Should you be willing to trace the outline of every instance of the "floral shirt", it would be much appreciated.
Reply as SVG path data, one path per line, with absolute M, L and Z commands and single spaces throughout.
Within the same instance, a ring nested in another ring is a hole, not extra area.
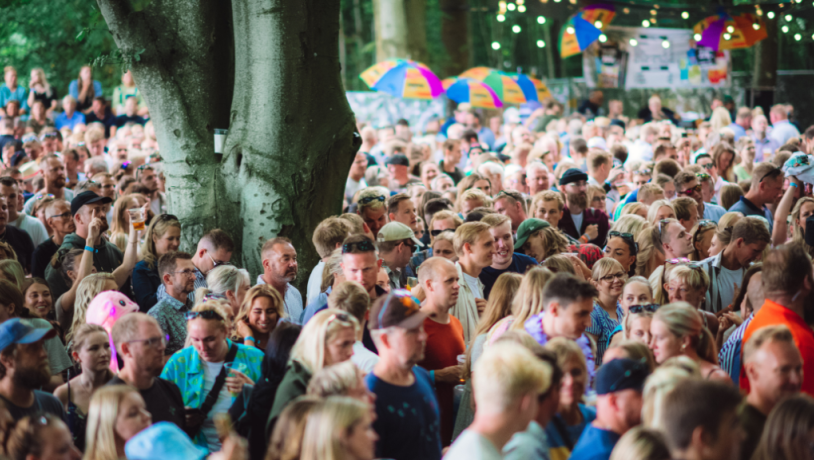
M 612 335 L 615 328 L 620 325 L 624 316 L 624 311 L 617 300 L 616 310 L 617 320 L 612 319 L 608 313 L 594 300 L 593 310 L 591 314 L 591 326 L 585 331 L 597 337 L 597 344 L 596 365 L 601 366 L 604 353 L 608 347 L 609 339 Z
M 187 335 L 187 328 L 185 314 L 191 310 L 192 303 L 188 299 L 186 303 L 181 302 L 169 295 L 165 295 L 146 313 L 155 318 L 162 330 L 169 338 L 165 351 L 165 355 L 170 355 L 184 348 Z

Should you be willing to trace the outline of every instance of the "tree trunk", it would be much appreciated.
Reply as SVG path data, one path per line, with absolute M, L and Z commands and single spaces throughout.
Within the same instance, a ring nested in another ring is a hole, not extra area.
M 405 4 L 405 12 L 406 24 L 409 30 L 407 37 L 408 56 L 414 60 L 426 63 L 428 59 L 426 24 L 426 0 L 404 0 Z
M 165 166 L 170 209 L 183 223 L 182 247 L 193 250 L 201 235 L 212 228 L 225 229 L 237 242 L 235 258 L 254 275 L 262 271 L 259 248 L 266 239 L 277 236 L 291 237 L 305 271 L 298 283 L 304 286 L 308 271 L 318 260 L 310 237 L 319 220 L 341 211 L 342 193 L 348 169 L 360 142 L 342 86 L 338 61 L 339 2 L 328 0 L 239 0 L 211 2 L 200 0 L 167 0 L 151 3 L 141 11 L 133 11 L 126 0 L 96 0 L 119 47 L 126 55 L 145 50 L 131 68 L 150 109 Z M 229 128 L 223 159 L 214 155 L 213 129 Z
M 392 58 L 407 58 L 409 54 L 407 27 L 407 19 L 404 0 L 373 0 L 375 24 L 376 58 L 377 62 Z
M 457 75 L 470 68 L 471 58 L 471 49 L 469 27 L 469 7 L 468 0 L 440 0 L 440 7 L 442 14 L 442 39 L 449 58 L 443 75 Z
M 765 22 L 767 38 L 757 43 L 754 48 L 754 64 L 752 88 L 773 88 L 776 86 L 778 65 L 778 56 L 779 52 L 778 43 L 778 19 L 770 19 L 766 18 Z

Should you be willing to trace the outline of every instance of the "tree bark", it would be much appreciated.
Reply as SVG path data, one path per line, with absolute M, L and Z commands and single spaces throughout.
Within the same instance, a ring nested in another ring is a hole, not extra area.
M 446 75 L 457 75 L 470 68 L 471 58 L 471 48 L 469 28 L 469 5 L 468 0 L 440 0 L 440 7 L 442 14 L 442 40 L 449 56 L 444 73 Z
M 770 19 L 766 18 L 765 22 L 767 38 L 754 45 L 754 64 L 752 88 L 775 88 L 777 80 L 778 60 L 779 49 L 778 46 L 778 19 Z
M 405 4 L 405 11 L 406 25 L 408 30 L 407 39 L 408 56 L 414 60 L 426 63 L 428 59 L 426 23 L 426 0 L 404 0 Z
M 373 0 L 375 24 L 376 58 L 377 62 L 392 58 L 407 58 L 409 54 L 407 26 L 407 17 L 405 7 L 405 0 Z
M 292 239 L 304 269 L 298 284 L 304 286 L 308 272 L 318 259 L 310 237 L 317 224 L 328 215 L 340 213 L 346 173 L 360 142 L 340 78 L 338 54 L 339 2 L 330 0 L 238 0 L 213 2 L 201 0 L 165 0 L 151 3 L 141 11 L 133 11 L 126 0 L 96 0 L 119 48 L 126 53 L 145 50 L 131 68 L 150 109 L 165 166 L 170 210 L 180 218 L 183 228 L 182 247 L 193 249 L 201 235 L 214 227 L 226 230 L 237 242 L 235 258 L 254 275 L 262 271 L 259 249 L 267 238 L 284 235 Z M 213 129 L 229 128 L 223 159 L 214 156 Z

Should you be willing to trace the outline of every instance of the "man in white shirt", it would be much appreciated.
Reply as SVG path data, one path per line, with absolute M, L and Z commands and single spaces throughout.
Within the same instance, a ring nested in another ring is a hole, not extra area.
M 333 216 L 322 221 L 313 232 L 312 241 L 321 259 L 311 272 L 307 283 L 306 306 L 317 300 L 320 294 L 323 274 L 326 261 L 331 255 L 333 251 L 341 247 L 344 240 L 348 236 L 350 229 L 347 222 L 337 217 Z
M 290 240 L 284 237 L 277 237 L 269 240 L 264 244 L 261 253 L 264 272 L 258 276 L 257 284 L 269 284 L 280 292 L 284 299 L 284 308 L 287 319 L 296 324 L 300 324 L 300 319 L 304 309 L 302 296 L 298 290 L 290 283 L 295 280 L 298 272 L 297 253 Z
M 458 282 L 460 286 L 459 295 L 457 302 L 450 312 L 454 316 L 460 321 L 464 332 L 465 341 L 468 345 L 472 339 L 479 319 L 479 314 L 485 309 L 486 303 L 483 293 L 483 285 L 478 277 L 484 268 L 491 266 L 495 252 L 494 240 L 491 234 L 489 225 L 481 222 L 472 222 L 461 225 L 455 232 L 453 246 L 459 259 L 456 265 L 459 275 Z

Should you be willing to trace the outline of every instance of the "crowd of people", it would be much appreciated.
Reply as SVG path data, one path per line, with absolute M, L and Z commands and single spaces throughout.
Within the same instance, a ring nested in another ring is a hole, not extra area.
M 486 113 L 460 103 L 449 120 L 431 120 L 419 129 L 402 120 L 387 128 L 358 124 L 362 142 L 348 173 L 342 211 L 321 221 L 311 238 L 321 260 L 299 284 L 298 248 L 282 235 L 267 240 L 260 250 L 263 272 L 255 279 L 233 259 L 234 237 L 221 229 L 208 230 L 193 248 L 180 248 L 185 226 L 165 208 L 163 167 L 147 111 L 128 72 L 110 102 L 85 66 L 59 107 L 41 69 L 32 70 L 28 92 L 18 84 L 15 70 L 7 67 L 0 92 L 2 161 L 0 178 L 0 455 L 15 460 L 219 459 L 286 460 L 457 459 L 618 460 L 814 460 L 814 271 L 814 199 L 808 176 L 791 174 L 789 164 L 806 166 L 814 145 L 814 126 L 801 132 L 789 120 L 790 106 L 772 106 L 769 123 L 762 110 L 716 104 L 709 120 L 687 126 L 655 96 L 637 118 L 624 118 L 621 101 L 609 101 L 610 117 L 595 116 L 604 101 L 595 94 L 570 116 L 552 99 L 527 115 L 515 109 Z

